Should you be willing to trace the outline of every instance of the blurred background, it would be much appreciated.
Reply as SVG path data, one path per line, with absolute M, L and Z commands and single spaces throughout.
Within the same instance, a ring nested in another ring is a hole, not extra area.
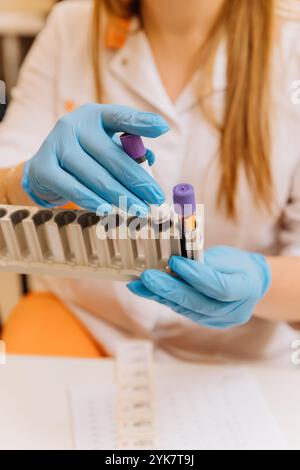
M 3 118 L 7 104 L 9 100 L 11 90 L 16 83 L 20 67 L 35 37 L 43 27 L 48 14 L 53 6 L 58 0 L 0 0 L 0 79 L 5 83 L 6 91 L 6 104 L 0 103 L 0 121 Z M 0 325 L 4 320 L 8 313 L 17 302 L 21 294 L 26 292 L 26 281 L 25 277 L 15 275 L 6 273 L 0 273 Z
M 43 27 L 47 15 L 56 1 L 57 0 L 0 0 L 0 79 L 5 81 L 8 94 L 15 83 L 16 82 L 19 68 L 23 60 L 35 37 Z

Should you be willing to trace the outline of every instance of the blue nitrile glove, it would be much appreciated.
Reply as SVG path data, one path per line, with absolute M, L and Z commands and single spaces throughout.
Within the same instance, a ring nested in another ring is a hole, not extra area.
M 142 112 L 123 106 L 111 105 L 87 104 L 60 119 L 35 156 L 25 164 L 22 185 L 27 194 L 38 204 L 47 207 L 64 205 L 67 201 L 71 201 L 82 207 L 96 212 L 100 205 L 102 212 L 110 212 L 113 205 L 119 206 L 119 196 L 127 196 L 127 209 L 134 206 L 133 212 L 137 211 L 144 216 L 148 211 L 148 207 L 144 202 L 161 205 L 165 199 L 163 191 L 149 174 L 134 162 L 122 149 L 113 136 L 118 132 L 126 132 L 148 137 L 158 137 L 169 129 L 164 119 L 157 114 Z M 154 156 L 152 152 L 148 150 L 147 156 L 150 165 L 154 162 Z
M 224 246 L 209 248 L 205 253 L 205 262 L 201 263 L 176 256 L 172 256 L 169 261 L 170 268 L 177 276 L 154 270 L 146 270 L 141 276 L 140 280 L 134 281 L 128 284 L 129 290 L 142 297 L 156 301 L 171 308 L 176 312 L 203 326 L 222 329 L 230 328 L 248 322 L 255 309 L 256 304 L 260 301 L 267 291 L 271 282 L 271 272 L 265 259 L 261 254 L 251 253 Z

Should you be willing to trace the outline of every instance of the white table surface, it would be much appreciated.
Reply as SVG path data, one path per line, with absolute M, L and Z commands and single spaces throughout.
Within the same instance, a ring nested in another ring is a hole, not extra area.
M 85 383 L 99 385 L 106 371 L 111 371 L 112 359 L 97 360 L 8 356 L 6 365 L 0 366 L 0 449 L 73 449 L 71 418 L 67 392 L 70 387 Z M 275 417 L 289 444 L 293 448 L 300 449 L 300 367 L 292 366 L 288 369 L 275 368 L 253 365 L 248 367 L 258 381 Z M 181 362 L 183 367 L 212 367 L 214 366 L 190 365 Z M 157 367 L 170 367 L 170 365 L 162 364 Z

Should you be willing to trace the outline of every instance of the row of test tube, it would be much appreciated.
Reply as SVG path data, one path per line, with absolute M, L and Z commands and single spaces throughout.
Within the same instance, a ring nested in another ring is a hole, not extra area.
M 180 227 L 176 213 L 172 213 L 170 220 L 160 226 L 153 226 L 150 219 L 139 219 L 135 217 L 129 217 L 116 211 L 104 218 L 94 213 L 80 210 L 76 211 L 64 210 L 42 210 L 35 207 L 0 206 L 0 270 L 13 271 L 27 273 L 50 274 L 75 277 L 86 276 L 91 276 L 125 280 L 137 277 L 145 268 L 165 269 L 170 255 L 182 255 Z

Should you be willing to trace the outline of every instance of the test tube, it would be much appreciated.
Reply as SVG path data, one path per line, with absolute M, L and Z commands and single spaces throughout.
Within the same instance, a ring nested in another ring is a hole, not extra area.
M 196 205 L 195 195 L 193 186 L 190 184 L 183 183 L 176 185 L 173 189 L 173 199 L 175 210 L 179 216 L 181 227 L 181 248 L 182 256 L 194 260 L 200 261 L 201 257 L 201 252 L 199 244 L 199 234 L 197 230 Z
M 142 140 L 140 136 L 132 134 L 127 133 L 123 133 L 120 137 L 121 142 L 123 149 L 137 164 L 141 165 L 144 170 L 153 177 L 153 174 L 151 168 L 148 163 L 146 155 L 146 149 Z M 159 206 L 151 205 L 151 211 L 152 217 L 155 223 L 162 223 L 169 219 L 169 210 L 167 204 L 164 203 Z

